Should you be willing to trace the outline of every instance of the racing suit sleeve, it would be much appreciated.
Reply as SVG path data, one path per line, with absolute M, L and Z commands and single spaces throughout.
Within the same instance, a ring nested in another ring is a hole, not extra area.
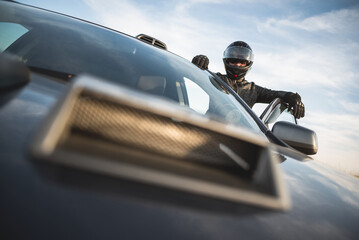
M 301 100 L 300 94 L 296 93 L 289 92 L 283 91 L 277 91 L 261 87 L 256 85 L 257 95 L 257 102 L 260 103 L 269 103 L 272 101 L 276 98 L 280 98 L 283 102 L 288 103 L 289 107 L 289 109 L 293 111 L 293 113 L 294 117 L 298 119 L 305 116 L 305 107 Z

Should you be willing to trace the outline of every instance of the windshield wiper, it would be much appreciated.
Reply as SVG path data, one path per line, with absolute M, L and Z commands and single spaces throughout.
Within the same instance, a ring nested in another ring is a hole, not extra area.
M 31 71 L 42 74 L 53 77 L 59 79 L 64 80 L 67 82 L 76 75 L 69 73 L 62 72 L 48 69 L 32 66 L 27 66 L 29 67 Z

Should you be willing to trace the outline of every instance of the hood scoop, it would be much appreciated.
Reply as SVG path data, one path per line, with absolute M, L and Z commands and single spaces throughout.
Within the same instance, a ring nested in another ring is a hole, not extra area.
M 233 127 L 209 119 L 186 108 L 158 97 L 136 91 L 89 76 L 81 76 L 76 78 L 64 97 L 51 112 L 39 132 L 32 147 L 32 153 L 36 159 L 109 176 L 157 186 L 166 189 L 242 204 L 247 204 L 276 209 L 286 209 L 289 205 L 289 200 L 280 175 L 278 160 L 271 150 L 267 142 L 259 136 L 238 127 Z
M 136 38 L 146 43 L 162 49 L 167 50 L 167 45 L 161 41 L 155 38 L 148 35 L 142 34 L 140 34 L 136 36 Z

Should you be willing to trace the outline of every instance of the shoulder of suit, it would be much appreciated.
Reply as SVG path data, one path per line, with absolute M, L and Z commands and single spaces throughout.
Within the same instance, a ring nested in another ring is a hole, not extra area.
M 245 79 L 242 81 L 247 84 L 251 84 L 254 88 L 254 86 L 259 86 L 257 85 L 253 82 L 249 81 Z
M 246 88 L 246 89 L 250 89 L 254 90 L 255 89 L 258 87 L 254 82 L 250 82 L 245 79 L 242 80 L 242 81 L 238 83 L 239 85 Z

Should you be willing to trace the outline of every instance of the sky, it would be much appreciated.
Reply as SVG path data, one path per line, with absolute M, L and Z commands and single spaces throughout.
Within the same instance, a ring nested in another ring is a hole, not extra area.
M 67 14 L 106 26 L 134 36 L 143 33 L 153 36 L 166 43 L 168 50 L 190 60 L 197 54 L 207 55 L 210 60 L 209 69 L 214 72 L 225 73 L 222 58 L 224 49 L 231 43 L 238 40 L 246 41 L 254 51 L 254 64 L 246 79 L 254 82 L 258 85 L 272 89 L 299 92 L 306 107 L 306 116 L 298 123 L 317 132 L 319 147 L 318 154 L 314 156 L 315 161 L 319 161 L 350 174 L 359 176 L 359 95 L 359 18 L 359 0 L 247 0 L 185 0 L 181 1 L 167 0 L 152 1 L 138 0 L 64 0 L 60 1 L 50 0 L 18 0 L 20 2 Z M 265 105 L 256 105 L 253 110 L 260 115 Z

